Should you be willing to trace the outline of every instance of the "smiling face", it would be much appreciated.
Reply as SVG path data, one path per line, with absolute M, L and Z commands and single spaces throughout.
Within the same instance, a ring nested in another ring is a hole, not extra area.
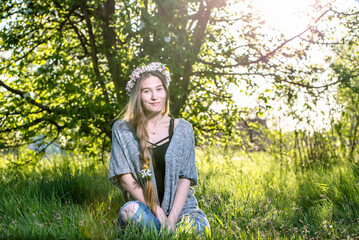
M 141 97 L 142 105 L 144 109 L 147 114 L 162 113 L 164 108 L 166 105 L 167 97 L 167 93 L 164 86 L 163 85 L 162 81 L 156 76 L 150 75 L 150 76 L 143 80 L 141 86 Z

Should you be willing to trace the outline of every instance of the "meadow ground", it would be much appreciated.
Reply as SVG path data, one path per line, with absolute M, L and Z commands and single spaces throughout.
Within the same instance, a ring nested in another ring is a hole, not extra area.
M 107 178 L 108 173 L 107 164 L 103 164 L 97 160 L 74 155 L 58 156 L 49 156 L 36 164 L 31 164 L 18 168 L 10 167 L 3 155 L 0 164 L 0 239 L 194 239 L 295 239 L 359 239 L 359 166 L 341 160 L 329 167 L 315 166 L 305 170 L 288 161 L 282 162 L 267 153 L 252 153 L 248 155 L 229 149 L 208 147 L 197 149 L 197 163 L 199 179 L 199 185 L 195 187 L 195 193 L 200 207 L 207 215 L 211 225 L 211 231 L 200 237 L 185 229 L 170 233 L 143 232 L 131 227 L 127 228 L 123 235 L 118 235 L 116 228 L 118 211 L 123 203 L 120 191 L 110 184 Z

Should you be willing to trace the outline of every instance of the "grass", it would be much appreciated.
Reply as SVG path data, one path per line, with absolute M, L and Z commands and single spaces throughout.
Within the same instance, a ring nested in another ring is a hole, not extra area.
M 341 239 L 359 239 L 359 170 L 358 166 L 342 161 L 328 168 L 317 167 L 303 171 L 288 163 L 280 163 L 278 159 L 266 153 L 254 153 L 248 156 L 236 151 L 210 147 L 197 150 L 197 162 L 199 181 L 195 194 L 201 209 L 207 214 L 211 227 L 211 232 L 201 238 L 184 229 L 171 233 L 161 233 L 141 231 L 130 226 L 119 236 L 116 228 L 118 212 L 123 202 L 119 191 L 107 181 L 108 169 L 95 159 L 90 159 L 79 156 L 54 156 L 49 159 L 45 159 L 35 165 L 29 165 L 19 168 L 9 168 L 4 158 L 0 164 L 0 239 L 192 239 L 196 238 L 211 239 Z

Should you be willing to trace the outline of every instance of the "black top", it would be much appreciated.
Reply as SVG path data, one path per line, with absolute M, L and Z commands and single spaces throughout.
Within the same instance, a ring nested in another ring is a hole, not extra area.
M 156 181 L 158 193 L 159 200 L 160 204 L 162 203 L 164 194 L 164 189 L 165 167 L 165 155 L 170 142 L 173 135 L 174 129 L 174 119 L 171 118 L 170 121 L 169 132 L 169 136 L 161 140 L 156 143 L 150 143 L 152 148 L 150 148 L 154 165 L 154 173 Z M 168 139 L 170 140 L 160 145 L 157 145 L 160 143 L 166 140 Z

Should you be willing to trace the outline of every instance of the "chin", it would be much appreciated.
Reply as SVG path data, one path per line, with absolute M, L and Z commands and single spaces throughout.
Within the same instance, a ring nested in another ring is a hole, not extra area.
M 159 109 L 161 108 L 156 109 L 158 108 L 154 109 L 147 109 L 147 111 L 149 114 L 162 113 L 163 112 L 163 108 Z
M 162 113 L 163 110 L 161 109 L 157 109 L 152 111 L 154 113 Z

